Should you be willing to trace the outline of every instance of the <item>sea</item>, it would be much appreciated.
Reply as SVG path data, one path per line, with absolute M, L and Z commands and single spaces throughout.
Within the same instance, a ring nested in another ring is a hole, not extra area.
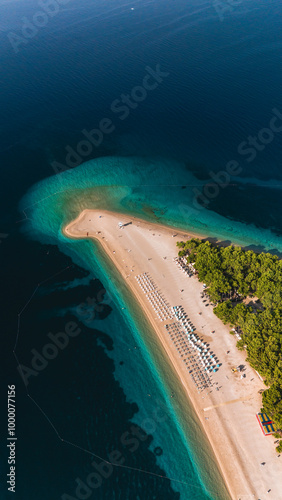
M 135 216 L 209 237 L 211 241 L 238 244 L 244 248 L 282 254 L 282 190 L 281 0 L 0 0 L 1 93 L 0 152 L 1 179 L 0 242 L 2 299 L 1 474 L 0 498 L 22 500 L 73 500 L 79 499 L 128 500 L 224 500 L 230 498 L 212 451 L 192 407 L 188 405 L 150 327 L 114 268 L 98 246 L 86 240 L 73 241 L 62 236 L 62 227 L 86 208 L 106 209 Z M 15 429 L 7 426 L 7 394 L 15 386 Z M 16 476 L 15 494 L 8 481 L 11 473 L 7 443 L 15 443 Z

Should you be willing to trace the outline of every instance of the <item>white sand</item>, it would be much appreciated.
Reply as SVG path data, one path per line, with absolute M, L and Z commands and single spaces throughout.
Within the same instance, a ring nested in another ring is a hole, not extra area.
M 74 238 L 92 237 L 99 241 L 133 292 L 154 328 L 167 353 L 168 369 L 173 365 L 186 392 L 196 411 L 214 451 L 221 471 L 231 495 L 235 500 L 260 499 L 269 499 L 282 500 L 282 456 L 277 458 L 273 436 L 264 437 L 256 418 L 256 413 L 260 411 L 261 403 L 261 396 L 258 391 L 265 388 L 255 371 L 245 363 L 246 354 L 236 349 L 236 337 L 229 335 L 229 329 L 213 314 L 212 306 L 205 307 L 200 296 L 203 288 L 195 276 L 190 278 L 179 270 L 173 260 L 177 255 L 176 241 L 187 239 L 187 233 L 126 216 L 104 211 L 84 210 L 77 219 L 65 228 L 65 234 Z M 196 327 L 196 331 L 204 337 L 222 364 L 218 372 L 212 375 L 212 381 L 218 383 L 207 396 L 207 389 L 199 394 L 189 376 L 188 371 L 164 328 L 165 323 L 159 320 L 134 277 L 144 272 L 149 273 L 171 306 L 182 305 Z M 241 379 L 239 373 L 233 374 L 230 368 L 241 364 L 246 365 L 246 378 Z M 117 226 L 119 221 L 133 223 L 121 229 Z M 265 466 L 259 465 L 265 461 Z M 215 334 L 210 333 L 215 329 Z M 171 236 L 177 233 L 177 237 Z M 221 388 L 216 391 L 215 387 Z

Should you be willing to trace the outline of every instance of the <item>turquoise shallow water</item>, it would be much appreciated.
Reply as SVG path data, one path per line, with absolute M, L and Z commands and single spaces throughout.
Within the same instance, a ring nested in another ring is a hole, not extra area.
M 112 332 L 114 350 L 108 353 L 115 363 L 115 376 L 129 400 L 138 403 L 139 411 L 132 420 L 142 427 L 151 419 L 155 409 L 161 401 L 161 408 L 165 408 L 166 420 L 156 425 L 154 421 L 148 424 L 153 426 L 153 447 L 161 446 L 163 454 L 156 460 L 169 477 L 177 480 L 172 483 L 177 491 L 181 492 L 181 497 L 186 498 L 193 494 L 195 498 L 204 498 L 206 488 L 212 498 L 227 498 L 222 481 L 218 480 L 218 472 L 208 443 L 204 440 L 192 408 L 188 409 L 172 374 L 168 374 L 157 345 L 153 342 L 148 325 L 132 301 L 126 288 L 120 281 L 115 271 L 99 249 L 88 242 L 67 240 L 62 233 L 62 226 L 75 217 L 85 208 L 101 208 L 130 214 L 209 236 L 231 241 L 240 245 L 282 250 L 281 239 L 268 231 L 229 220 L 208 210 L 200 210 L 195 208 L 191 186 L 202 186 L 180 162 L 164 159 L 132 157 L 110 157 L 93 160 L 78 167 L 40 182 L 31 189 L 21 201 L 20 209 L 27 218 L 23 223 L 23 230 L 26 236 L 44 243 L 56 243 L 63 252 L 71 257 L 74 262 L 91 271 L 102 281 L 113 299 L 114 307 L 118 309 L 125 308 L 122 321 L 119 312 L 103 323 L 103 328 Z M 177 404 L 172 405 L 169 395 L 172 390 L 178 394 Z M 119 365 L 119 359 L 127 358 L 126 368 Z M 92 327 L 96 326 L 94 319 Z
M 59 228 L 85 208 L 101 208 L 137 215 L 146 219 L 186 229 L 202 235 L 224 240 L 228 240 L 246 247 L 252 246 L 269 251 L 282 251 L 282 239 L 270 230 L 226 218 L 213 211 L 198 206 L 195 202 L 195 186 L 200 190 L 206 183 L 195 178 L 182 163 L 164 158 L 114 157 L 107 157 L 89 161 L 75 169 L 54 176 L 40 183 L 31 189 L 21 202 L 20 207 L 28 218 L 32 214 L 31 227 L 43 235 L 62 239 Z
M 203 436 L 196 415 L 183 396 L 176 377 L 167 367 L 159 344 L 155 340 L 155 335 L 148 323 L 141 313 L 125 284 L 104 254 L 103 250 L 93 244 L 95 259 L 99 266 L 98 275 L 108 290 L 118 309 L 125 308 L 122 314 L 123 322 L 118 314 L 115 318 L 109 318 L 108 324 L 104 322 L 103 327 L 108 331 L 113 331 L 114 351 L 107 353 L 114 359 L 116 368 L 115 376 L 124 390 L 129 401 L 137 402 L 139 409 L 138 413 L 134 416 L 133 421 L 153 436 L 152 450 L 159 446 L 163 450 L 163 454 L 157 458 L 157 462 L 172 480 L 172 487 L 181 493 L 181 498 L 229 498 L 217 469 L 216 462 L 208 442 Z M 125 368 L 118 363 L 121 358 L 128 360 Z M 174 399 L 169 398 L 171 393 L 175 394 Z M 85 259 L 85 252 L 81 247 L 82 254 Z
M 115 376 L 129 400 L 138 404 L 139 410 L 132 420 L 153 436 L 152 450 L 159 446 L 164 452 L 157 459 L 158 464 L 172 480 L 172 487 L 181 493 L 181 498 L 228 498 L 223 482 L 219 475 L 213 454 L 199 427 L 197 419 L 192 408 L 187 407 L 187 403 L 180 390 L 175 377 L 167 368 L 160 351 L 160 346 L 155 343 L 150 327 L 136 306 L 127 289 L 101 250 L 91 243 L 66 239 L 61 233 L 62 226 L 74 217 L 84 208 L 103 208 L 125 212 L 144 217 L 148 220 L 158 221 L 189 228 L 177 204 L 181 187 L 180 181 L 187 181 L 189 177 L 178 163 L 165 160 L 134 158 L 106 158 L 92 161 L 76 169 L 45 180 L 32 188 L 21 202 L 20 208 L 28 218 L 23 221 L 23 231 L 29 238 L 38 240 L 42 243 L 54 243 L 77 264 L 88 270 L 100 279 L 110 294 L 110 302 L 114 308 L 120 311 L 103 321 L 103 329 L 111 334 L 114 344 L 114 350 L 107 353 L 115 362 Z M 172 171 L 176 183 L 174 196 L 167 196 L 170 190 L 169 181 Z M 159 423 L 154 416 L 156 411 L 164 415 Z M 158 186 L 161 171 L 164 185 Z M 98 327 L 95 318 L 90 328 Z M 176 393 L 175 400 L 170 398 L 171 391 Z M 125 367 L 118 362 L 122 359 L 126 359 Z M 127 179 L 128 185 L 121 185 Z M 115 173 L 110 176 L 109 169 Z
M 249 0 L 238 2 L 220 19 L 212 0 L 175 0 L 171 2 L 156 0 L 70 0 L 31 38 L 15 53 L 8 37 L 10 30 L 20 36 L 24 17 L 31 20 L 41 7 L 37 0 L 0 1 L 0 30 L 2 65 L 1 108 L 4 118 L 0 125 L 0 156 L 3 185 L 1 220 L 1 254 L 3 258 L 4 344 L 5 385 L 17 382 L 20 409 L 17 500 L 54 500 L 66 492 L 73 495 L 75 477 L 85 477 L 89 471 L 88 455 L 63 446 L 48 423 L 26 396 L 15 365 L 13 350 L 18 314 L 41 280 L 46 284 L 33 297 L 24 315 L 18 354 L 28 365 L 32 348 L 42 348 L 48 329 L 56 333 L 71 318 L 77 317 L 77 306 L 105 284 L 114 297 L 101 316 L 95 318 L 91 327 L 83 325 L 83 334 L 41 375 L 31 382 L 31 391 L 67 437 L 101 454 L 121 446 L 119 437 L 133 422 L 142 421 L 145 413 L 151 416 L 152 406 L 147 395 L 149 390 L 169 408 L 169 417 L 136 452 L 125 457 L 131 465 L 161 474 L 185 477 L 186 487 L 161 478 L 124 470 L 110 477 L 95 493 L 95 500 L 164 500 L 207 498 L 198 473 L 215 499 L 221 496 L 214 485 L 221 485 L 210 472 L 212 459 L 198 433 L 193 412 L 185 410 L 179 393 L 172 409 L 168 396 L 175 381 L 166 377 L 158 349 L 151 341 L 147 326 L 100 252 L 85 242 L 65 242 L 60 227 L 86 207 L 101 207 L 128 213 L 254 248 L 281 252 L 282 219 L 281 200 L 281 132 L 258 151 L 253 162 L 238 151 L 239 144 L 269 126 L 273 108 L 281 110 L 281 0 Z M 82 131 L 95 128 L 104 117 L 110 118 L 115 126 L 114 132 L 104 137 L 102 143 L 81 159 L 87 163 L 63 175 L 51 178 L 53 161 L 66 163 L 66 146 L 75 149 L 84 137 Z M 158 65 L 169 74 L 123 121 L 111 108 L 112 103 L 142 83 L 148 65 L 154 69 Z M 241 173 L 209 200 L 208 209 L 198 209 L 193 202 L 195 188 L 202 189 L 211 181 L 210 171 L 220 172 L 232 158 L 242 166 Z M 127 375 L 136 369 L 144 384 L 136 387 L 135 380 Z M 131 350 L 133 340 L 140 348 L 140 357 Z M 154 454 L 155 442 L 164 450 L 161 456 Z M 121 311 L 121 302 L 129 308 Z

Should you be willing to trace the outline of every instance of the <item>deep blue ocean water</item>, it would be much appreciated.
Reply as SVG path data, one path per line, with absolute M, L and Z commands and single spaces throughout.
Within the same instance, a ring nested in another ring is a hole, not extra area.
M 0 223 L 3 300 L 3 397 L 5 402 L 7 384 L 17 384 L 17 500 L 62 499 L 64 493 L 75 499 L 75 478 L 85 481 L 93 469 L 90 452 L 104 459 L 114 450 L 120 450 L 128 468 L 117 467 L 88 497 L 97 499 L 185 499 L 228 498 L 207 444 L 202 437 L 192 410 L 185 408 L 173 376 L 165 373 L 161 355 L 151 339 L 147 325 L 103 255 L 88 242 L 66 242 L 60 232 L 61 225 L 85 207 L 98 206 L 131 213 L 251 247 L 281 253 L 281 132 L 268 133 L 272 117 L 277 116 L 276 127 L 282 124 L 281 77 L 281 1 L 245 0 L 229 9 L 220 10 L 212 0 L 134 1 L 71 0 L 59 6 L 55 14 L 41 17 L 46 26 L 27 32 L 30 38 L 23 37 L 22 28 L 27 21 L 37 20 L 43 5 L 33 0 L 0 1 L 1 82 L 0 105 L 1 202 Z M 16 353 L 20 363 L 30 367 L 32 348 L 40 352 L 49 341 L 48 333 L 58 334 L 72 320 L 81 331 L 37 376 L 30 376 L 27 394 L 12 352 L 20 325 Z M 67 151 L 77 152 L 86 131 L 97 129 L 102 119 L 110 119 L 115 129 L 87 154 L 71 159 L 81 165 L 72 169 L 67 161 Z M 112 107 L 114 102 L 131 93 L 158 66 L 167 75 L 144 97 L 140 88 L 133 94 L 143 98 L 129 107 L 124 120 Z M 226 171 L 226 164 L 234 159 L 241 171 L 229 179 L 221 173 L 219 188 L 206 187 L 214 182 L 209 172 Z M 252 156 L 239 146 L 259 135 L 261 139 Z M 133 425 L 141 427 L 137 443 L 125 443 Z M 6 450 L 4 445 L 1 454 L 1 474 L 7 475 Z M 201 192 L 206 196 L 205 208 L 197 204 L 194 197 Z M 10 498 L 3 480 L 0 498 Z M 5 444 L 6 428 L 4 423 L 1 434 Z M 64 166 L 69 169 L 59 175 L 54 174 Z M 172 391 L 177 392 L 173 402 L 170 397 Z

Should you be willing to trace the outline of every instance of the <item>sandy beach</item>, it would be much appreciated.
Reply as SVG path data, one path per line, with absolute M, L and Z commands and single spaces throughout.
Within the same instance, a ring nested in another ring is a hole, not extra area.
M 264 436 L 257 422 L 256 414 L 261 409 L 261 396 L 258 391 L 266 388 L 256 372 L 246 364 L 246 353 L 236 350 L 236 337 L 229 334 L 229 329 L 213 313 L 212 306 L 204 303 L 201 297 L 203 286 L 195 276 L 190 277 L 179 269 L 175 261 L 178 251 L 175 243 L 179 240 L 185 240 L 190 236 L 185 232 L 147 222 L 134 217 L 97 210 L 84 210 L 77 219 L 64 228 L 64 234 L 72 238 L 95 238 L 99 242 L 118 270 L 135 296 L 154 329 L 167 354 L 167 364 L 176 372 L 189 400 L 193 405 L 212 447 L 231 497 L 237 500 L 245 500 L 249 499 L 264 500 L 269 499 L 282 500 L 281 476 L 282 470 L 282 456 L 278 459 L 272 436 Z M 181 354 L 165 326 L 177 322 L 169 306 L 182 306 L 195 327 L 197 335 L 206 343 L 218 359 L 221 365 L 217 371 L 210 374 L 211 385 L 208 389 L 199 390 L 193 381 Z M 164 306 L 163 312 L 159 314 L 146 292 L 141 285 L 144 281 L 144 273 L 147 273 L 149 286 L 153 283 L 153 294 L 157 298 L 155 304 L 162 298 L 168 306 Z M 242 378 L 240 373 L 232 373 L 231 368 L 244 364 L 246 377 Z M 122 228 L 119 227 L 119 221 L 126 225 Z

